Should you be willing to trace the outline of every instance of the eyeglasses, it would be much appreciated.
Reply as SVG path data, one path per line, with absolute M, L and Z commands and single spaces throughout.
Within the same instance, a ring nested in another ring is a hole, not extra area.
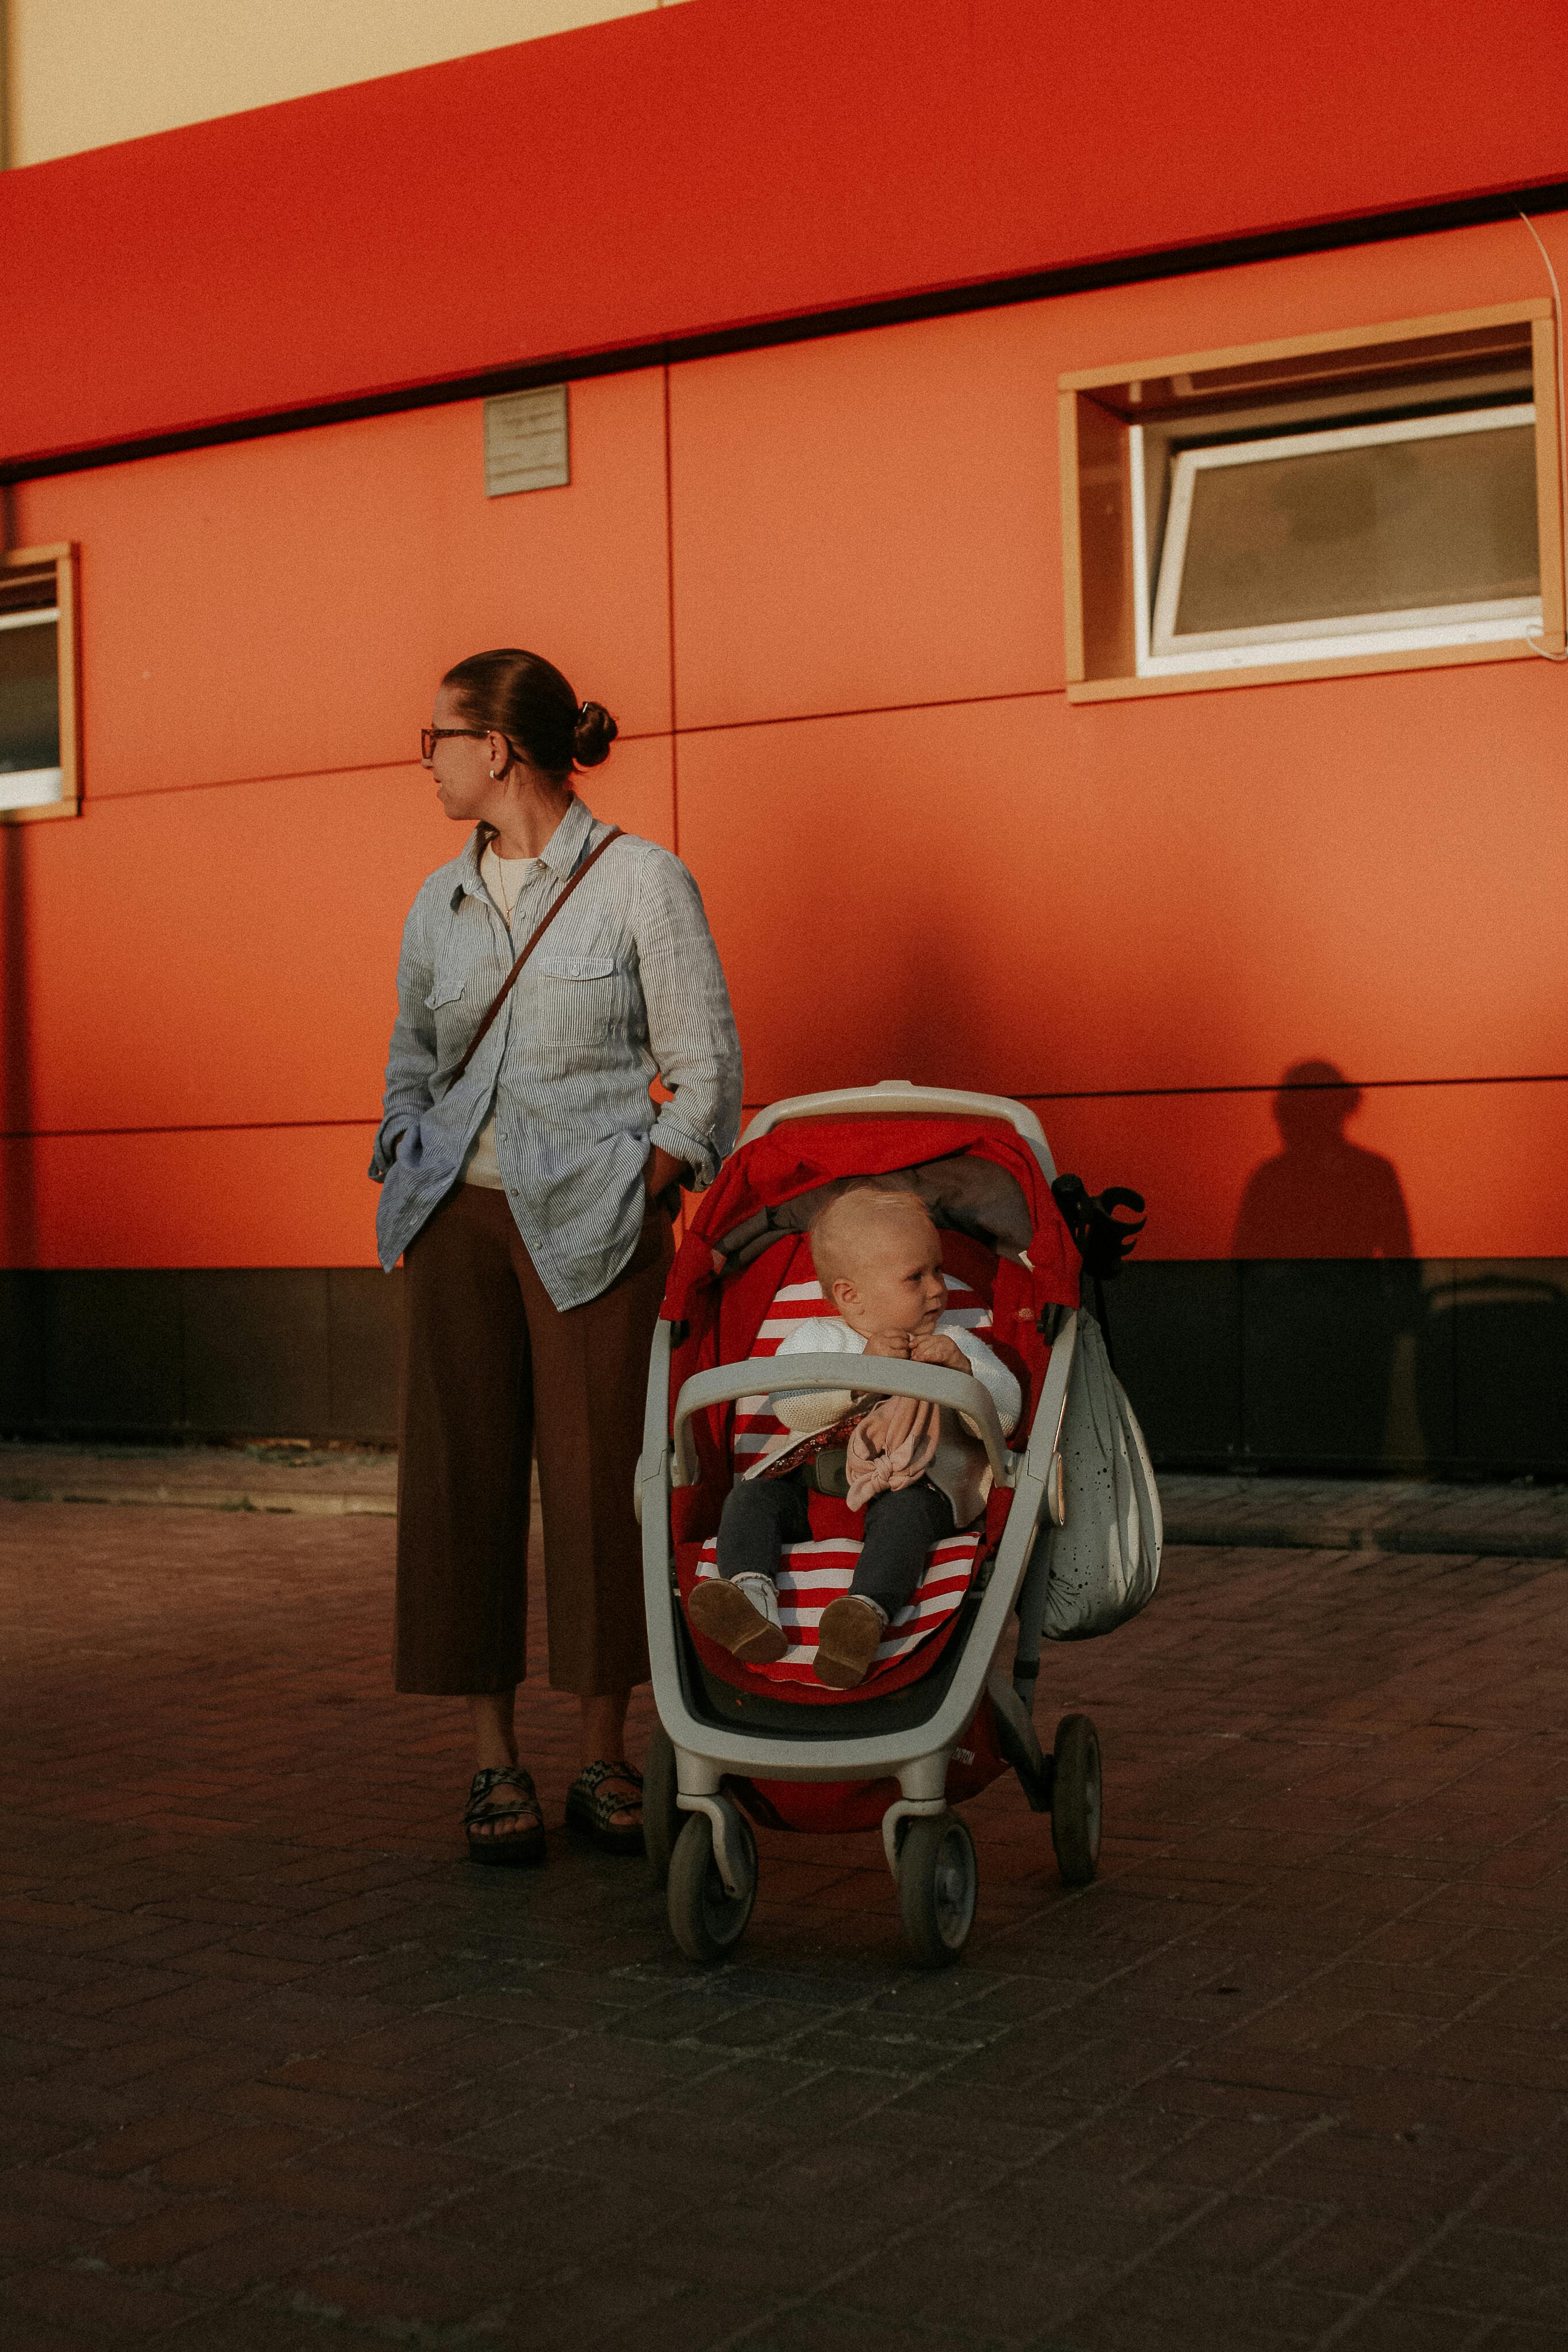
M 426 763 L 432 759 L 437 743 L 441 740 L 451 737 L 467 737 L 484 740 L 490 730 L 444 728 L 429 728 L 421 730 L 421 763 Z

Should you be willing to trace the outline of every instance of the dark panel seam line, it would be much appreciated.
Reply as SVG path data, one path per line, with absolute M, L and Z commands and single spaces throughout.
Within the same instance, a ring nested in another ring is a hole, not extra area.
M 1165 1087 L 1065 1091 L 1019 1090 L 1014 1098 L 1025 1101 L 1080 1101 L 1291 1093 L 1319 1091 L 1337 1093 L 1402 1088 L 1433 1088 L 1568 1083 L 1568 1072 L 1441 1077 L 1324 1080 L 1282 1086 L 1278 1083 L 1251 1083 L 1218 1086 Z
M 1060 686 L 1026 688 L 966 695 L 956 695 L 923 700 L 839 708 L 826 710 L 779 714 L 766 717 L 689 724 L 673 731 L 683 737 L 833 721 L 851 718 L 901 714 L 1018 701 L 1064 698 L 1068 689 L 1065 682 Z
M 1282 1092 L 1413 1089 L 1500 1086 L 1568 1084 L 1568 1072 L 1494 1076 L 1313 1082 L 1286 1088 L 1272 1083 L 1064 1091 L 1018 1090 L 1008 1098 L 1023 1102 L 1058 1102 L 1273 1095 Z M 381 1122 L 376 1113 L 357 1117 L 309 1120 L 268 1120 L 36 1130 L 0 1130 L 0 1141 L 263 1132 L 287 1132 L 377 1128 Z M 753 1101 L 742 1107 L 749 1112 L 768 1107 Z
M 1568 1072 L 1459 1076 L 1316 1081 L 1284 1087 L 1277 1082 L 1244 1083 L 1204 1086 L 1130 1087 L 1053 1091 L 1018 1088 L 1004 1098 L 1023 1102 L 1079 1102 L 1249 1096 L 1319 1091 L 1336 1093 L 1405 1088 L 1415 1089 L 1503 1086 L 1568 1084 Z M 742 1111 L 752 1113 L 771 1106 L 761 1100 L 743 1103 Z
M 661 373 L 666 545 L 666 613 L 668 705 L 670 715 L 670 811 L 672 852 L 679 857 L 680 836 L 680 797 L 678 679 L 678 637 L 676 606 L 676 535 L 674 516 L 672 408 L 670 369 L 667 363 Z
M 363 1117 L 309 1120 L 270 1120 L 135 1126 L 35 1130 L 0 1130 L 0 1142 L 247 1133 L 280 1133 L 320 1130 L 377 1129 L 382 1122 L 378 1114 L 369 1114 Z
M 344 776 L 406 772 L 413 775 L 420 773 L 421 763 L 413 760 L 369 761 L 341 766 L 201 781 L 187 783 L 150 786 L 134 791 L 82 793 L 83 807 L 199 792 L 330 779 Z M 616 739 L 624 743 L 664 740 L 670 730 L 658 730 L 639 733 L 622 730 Z
M 1024 688 L 983 694 L 765 716 L 761 718 L 699 723 L 688 727 L 635 732 L 622 731 L 616 739 L 622 743 L 671 741 L 682 737 L 835 721 L 850 718 L 903 714 L 1018 701 L 1060 698 L 1067 692 L 1066 685 L 1050 688 Z M 402 761 L 367 761 L 346 766 L 147 787 L 136 792 L 83 792 L 83 807 L 208 791 L 405 771 L 417 772 L 418 762 Z
M 0 484 L 39 478 L 463 401 L 551 383 L 587 379 L 1044 299 L 1495 223 L 1526 210 L 1535 214 L 1568 210 L 1568 180 L 1557 179 L 1461 198 L 1083 263 L 677 336 L 574 353 L 215 423 L 127 437 L 84 449 L 37 455 L 0 463 Z

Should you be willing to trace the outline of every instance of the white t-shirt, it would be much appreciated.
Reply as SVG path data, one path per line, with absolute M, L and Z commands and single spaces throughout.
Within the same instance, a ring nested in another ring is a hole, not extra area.
M 510 927 L 510 914 L 522 889 L 530 883 L 541 861 L 536 858 L 500 859 L 488 845 L 480 858 L 480 876 L 493 902 Z M 462 1171 L 462 1181 L 489 1189 L 503 1189 L 495 1146 L 495 1104 L 493 1096 L 489 1110 L 466 1157 Z
M 954 1313 L 947 1312 L 939 1317 L 934 1330 L 952 1339 L 995 1403 L 1004 1434 L 1011 1433 L 1021 1412 L 1023 1399 L 1016 1377 Z M 794 1326 L 776 1351 L 777 1358 L 795 1353 L 839 1353 L 857 1356 L 865 1353 L 867 1339 L 837 1316 L 808 1318 Z M 769 1396 L 769 1408 L 776 1412 L 776 1396 Z

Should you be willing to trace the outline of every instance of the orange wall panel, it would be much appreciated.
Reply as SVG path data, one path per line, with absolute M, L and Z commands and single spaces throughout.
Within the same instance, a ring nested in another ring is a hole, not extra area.
M 1562 1256 L 1568 1243 L 1568 1084 L 1533 1086 L 1401 1087 L 1370 1091 L 1345 1129 L 1349 1144 L 1391 1162 L 1409 1222 L 1413 1255 L 1429 1257 Z M 1092 1192 L 1109 1183 L 1126 1183 L 1146 1194 L 1150 1220 L 1137 1254 L 1142 1260 L 1229 1257 L 1236 1243 L 1237 1214 L 1247 1176 L 1283 1149 L 1268 1095 L 1036 1103 L 1059 1168 L 1080 1173 Z M 1310 1223 L 1279 1229 L 1267 1250 L 1237 1253 L 1274 1256 L 1397 1255 L 1395 1251 L 1369 1252 L 1354 1218 L 1331 1197 Z M 1331 1165 L 1324 1181 L 1342 1187 L 1344 1171 Z
M 1550 289 L 1525 226 L 1513 223 L 1201 274 L 690 363 L 671 372 L 671 466 L 679 722 L 683 729 L 1057 688 L 1065 683 L 1056 393 L 1062 372 L 1531 299 Z M 1557 217 L 1542 224 L 1568 273 L 1568 226 Z
M 1458 230 L 1397 238 L 1067 296 L 1042 307 L 1053 316 L 1052 347 L 1072 353 L 1053 362 L 1063 371 L 1118 364 L 1337 330 L 1355 330 L 1462 310 L 1542 298 L 1552 290 L 1538 250 L 1522 221 L 1510 220 Z M 1545 214 L 1534 223 L 1560 270 L 1568 266 L 1568 215 Z
M 1545 283 L 1523 226 L 1506 224 L 690 364 L 671 373 L 678 738 L 670 738 L 664 374 L 652 369 L 574 386 L 572 488 L 486 501 L 476 402 L 23 485 L 14 495 L 16 538 L 81 541 L 88 805 L 79 822 L 0 829 L 6 990 L 0 1061 L 7 1129 L 178 1128 L 372 1118 L 379 1097 L 400 924 L 421 878 L 460 845 L 410 753 L 439 669 L 485 643 L 531 640 L 615 709 L 628 737 L 583 788 L 598 813 L 679 847 L 701 884 L 734 989 L 751 1099 L 900 1074 L 1003 1091 L 1121 1095 L 1042 1108 L 1063 1162 L 1150 1191 L 1149 1255 L 1226 1255 L 1244 1178 L 1273 1149 L 1268 1095 L 1129 1100 L 1128 1088 L 1273 1087 L 1289 1063 L 1323 1055 L 1363 1080 L 1514 1076 L 1568 1068 L 1560 902 L 1568 857 L 1567 674 L 1544 663 L 1490 664 L 1070 707 L 1063 696 L 1053 393 L 1059 370 L 1520 298 Z M 311 1204 L 312 1171 L 340 1163 L 260 1137 L 186 1163 L 182 1139 L 39 1140 L 18 1197 L 48 1264 L 358 1263 L 367 1255 L 374 1195 L 358 1173 Z M 1568 1252 L 1561 1088 L 1441 1086 L 1370 1093 L 1351 1133 L 1399 1168 L 1422 1253 L 1532 1255 Z M 252 1158 L 272 1169 L 264 1212 L 247 1178 Z M 1568 221 L 1541 224 L 1568 269 Z
M 26 858 L 24 911 L 31 987 L 8 1011 L 12 1099 L 29 1093 L 33 1126 L 46 1129 L 373 1118 L 379 1106 L 403 919 L 425 875 L 460 850 L 466 835 L 438 810 L 430 777 L 418 765 L 208 790 L 129 796 L 96 804 L 83 819 L 11 834 L 5 846 Z M 668 738 L 617 743 L 606 766 L 584 784 L 590 804 L 629 828 L 668 842 L 672 832 L 671 758 Z
M 361 1126 L 216 1133 L 56 1138 L 0 1144 L 0 1179 L 5 1184 L 5 1216 L 0 1229 L 1 1263 L 61 1268 L 121 1267 L 355 1265 L 375 1263 L 374 1227 L 376 1190 L 364 1176 L 375 1129 L 368 1122 Z
M 685 365 L 671 373 L 671 462 L 679 719 L 682 727 L 1046 688 L 1063 682 L 1054 370 L 1049 306 L 1030 305 Z
M 369 766 L 408 757 L 441 671 L 468 653 L 517 643 L 548 653 L 583 694 L 605 702 L 628 734 L 662 732 L 669 723 L 663 372 L 648 369 L 571 387 L 572 483 L 490 499 L 484 493 L 481 403 L 463 403 L 30 483 L 16 490 L 13 542 L 80 541 L 85 791 L 94 800 L 186 785 Z
M 0 1226 L 0 1264 L 65 1266 L 361 1265 L 374 1263 L 374 1189 L 364 1177 L 374 1124 L 123 1136 L 50 1137 L 0 1147 L 6 1215 Z M 1348 1129 L 1352 1141 L 1393 1161 L 1407 1204 L 1415 1254 L 1427 1256 L 1562 1255 L 1567 1207 L 1568 1086 L 1533 1087 L 1397 1089 L 1372 1094 Z M 1144 1191 L 1151 1208 L 1141 1259 L 1227 1257 L 1245 1178 L 1280 1148 L 1266 1096 L 1233 1097 L 1037 1104 L 1059 1167 L 1080 1173 L 1092 1189 L 1120 1181 Z
M 1542 662 L 1084 707 L 1058 697 L 753 728 L 681 739 L 682 845 L 701 877 L 740 1007 L 752 1098 L 900 1075 L 1016 1092 L 1275 1083 L 1288 1063 L 1324 1054 L 1360 1077 L 1447 1077 L 1561 1068 L 1568 992 L 1556 917 L 1568 850 L 1561 742 L 1563 678 Z

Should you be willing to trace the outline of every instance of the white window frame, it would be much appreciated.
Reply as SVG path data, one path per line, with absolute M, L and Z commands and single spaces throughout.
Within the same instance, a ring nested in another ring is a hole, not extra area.
M 1170 499 L 1154 593 L 1150 593 L 1142 426 L 1132 426 L 1130 437 L 1136 673 L 1141 677 L 1177 676 L 1309 660 L 1516 640 L 1542 619 L 1542 597 L 1498 599 L 1388 614 L 1354 615 L 1178 635 L 1175 631 L 1195 478 L 1202 470 L 1359 446 L 1536 425 L 1533 402 L 1441 415 L 1343 426 L 1181 451 L 1173 463 Z

